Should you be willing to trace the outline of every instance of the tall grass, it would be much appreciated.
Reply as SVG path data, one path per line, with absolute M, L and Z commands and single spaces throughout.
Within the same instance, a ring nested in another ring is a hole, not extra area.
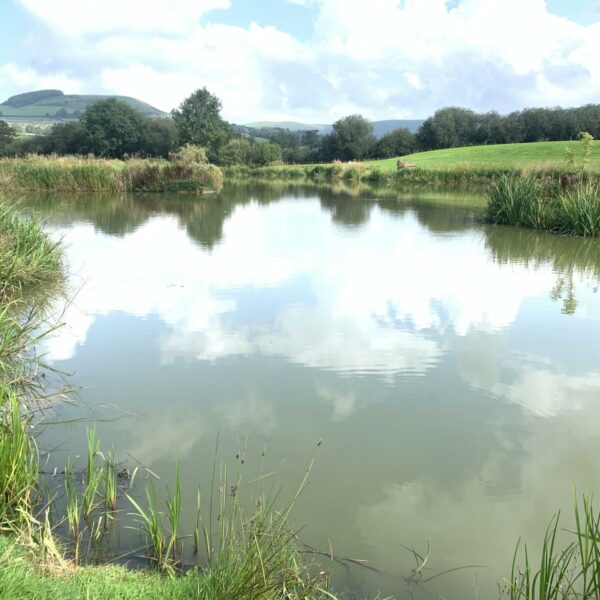
M 565 531 L 572 539 L 560 547 L 560 512 L 550 522 L 541 545 L 539 566 L 535 567 L 530 558 L 528 547 L 517 544 L 513 558 L 510 580 L 503 594 L 511 600 L 597 600 L 600 596 L 600 516 L 595 512 L 590 498 L 584 495 L 581 503 L 574 497 L 574 528 Z M 522 557 L 522 564 L 518 563 L 519 553 Z
M 34 499 L 38 478 L 38 453 L 35 444 L 27 431 L 28 421 L 14 392 L 10 392 L 0 387 L 0 531 L 17 531 L 27 520 L 32 513 Z
M 31 290 L 35 288 L 46 288 L 57 283 L 62 278 L 62 250 L 60 244 L 49 239 L 43 229 L 43 223 L 37 218 L 26 219 L 17 214 L 14 208 L 5 206 L 0 202 L 0 302 L 5 303 L 10 300 L 22 296 L 26 290 Z
M 491 223 L 519 226 L 571 235 L 594 236 L 600 235 L 600 185 L 583 179 L 569 180 L 563 183 L 562 188 L 539 180 L 531 176 L 503 175 L 488 190 L 487 220 Z
M 23 158 L 0 159 L 0 189 L 14 190 L 47 191 L 127 192 L 132 191 L 165 192 L 206 192 L 218 190 L 222 186 L 223 178 L 221 170 L 214 165 L 155 159 L 134 159 L 126 161 L 78 157 L 34 156 Z
M 64 191 L 110 191 L 115 192 L 123 189 L 120 173 L 123 164 L 119 161 L 77 157 L 53 157 L 31 156 L 26 158 L 0 159 L 0 186 L 8 189 L 19 190 Z

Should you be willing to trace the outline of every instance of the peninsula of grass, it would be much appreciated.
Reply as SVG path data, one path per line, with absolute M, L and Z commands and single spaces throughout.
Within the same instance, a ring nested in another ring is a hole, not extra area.
M 526 175 L 556 183 L 577 171 L 566 163 L 567 148 L 577 151 L 580 146 L 580 141 L 542 142 L 476 146 L 421 152 L 397 158 L 344 163 L 338 161 L 328 164 L 298 165 L 277 165 L 257 167 L 235 166 L 224 168 L 226 178 L 239 179 L 327 182 L 347 181 L 395 187 L 430 185 L 456 187 L 484 187 L 506 175 Z M 600 181 L 600 145 L 594 145 L 591 150 L 586 178 L 593 181 Z M 408 168 L 397 168 L 398 160 L 415 165 Z
M 0 159 L 0 190 L 11 191 L 45 191 L 124 192 L 184 192 L 207 193 L 217 191 L 222 186 L 223 176 L 219 168 L 210 164 L 176 160 L 146 159 L 117 160 L 76 157 L 40 156 L 33 155 L 25 158 L 10 158 Z

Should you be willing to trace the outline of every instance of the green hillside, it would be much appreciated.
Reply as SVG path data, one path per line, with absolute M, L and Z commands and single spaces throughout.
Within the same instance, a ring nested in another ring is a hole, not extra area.
M 523 166 L 539 167 L 565 164 L 565 150 L 568 146 L 575 152 L 579 152 L 579 141 L 560 141 L 558 142 L 542 142 L 476 146 L 438 150 L 411 154 L 401 159 L 414 163 L 419 167 L 433 170 L 469 166 L 477 167 L 492 166 L 498 167 Z M 385 170 L 396 170 L 396 158 L 382 160 L 370 161 L 369 165 L 376 166 Z M 596 142 L 593 147 L 591 158 L 591 163 L 595 169 L 600 169 L 600 142 Z
M 289 121 L 262 121 L 245 124 L 245 126 L 259 129 L 262 128 L 275 128 L 288 129 L 292 131 L 313 130 L 317 130 L 322 134 L 328 134 L 332 129 L 331 125 L 325 124 L 312 124 Z M 423 122 L 423 120 L 416 119 L 410 120 L 402 120 L 395 119 L 389 120 L 372 121 L 373 128 L 375 136 L 379 138 L 393 130 L 400 127 L 406 128 L 415 133 Z
M 65 95 L 61 90 L 40 90 L 40 91 L 25 93 L 10 97 L 0 105 L 0 118 L 7 121 L 59 121 L 77 119 L 86 107 L 100 100 L 112 97 L 116 98 L 126 103 L 144 115 L 150 117 L 167 117 L 167 114 L 144 102 L 137 99 L 125 96 L 95 95 Z

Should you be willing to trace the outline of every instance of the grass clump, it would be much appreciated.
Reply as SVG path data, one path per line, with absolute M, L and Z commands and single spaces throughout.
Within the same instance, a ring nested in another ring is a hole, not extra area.
M 517 226 L 550 231 L 563 234 L 587 236 L 600 236 L 600 185 L 583 179 L 566 182 L 565 189 L 540 181 L 532 176 L 510 175 L 502 175 L 500 179 L 491 185 L 488 192 L 487 220 L 491 223 Z
M 526 545 L 522 548 L 522 564 L 518 564 L 520 543 L 517 544 L 514 554 L 510 579 L 503 591 L 505 597 L 511 600 L 595 600 L 600 597 L 600 516 L 595 512 L 590 498 L 584 495 L 581 504 L 575 496 L 574 505 L 574 528 L 564 531 L 571 539 L 560 548 L 559 544 L 561 531 L 559 531 L 560 512 L 552 519 L 547 529 L 541 546 L 539 567 L 535 567 L 530 559 L 530 553 Z
M 223 174 L 219 168 L 211 164 L 188 162 L 190 161 L 172 162 L 158 161 L 152 162 L 145 160 L 133 160 L 127 162 L 122 177 L 126 189 L 130 191 L 165 192 L 194 192 L 198 193 L 211 192 L 220 189 L 223 183 Z
M 11 300 L 19 298 L 27 291 L 36 288 L 47 288 L 53 286 L 62 278 L 62 251 L 59 243 L 51 241 L 44 232 L 42 222 L 37 219 L 25 219 L 16 214 L 14 209 L 3 206 L 0 201 L 0 301 L 5 303 Z
M 122 191 L 123 187 L 120 175 L 122 168 L 122 161 L 75 157 L 41 156 L 34 155 L 24 158 L 0 159 L 0 185 L 6 189 L 17 190 L 48 191 L 109 191 L 113 192 Z
M 38 456 L 37 449 L 27 430 L 28 421 L 22 413 L 22 409 L 15 393 L 0 389 L 0 531 L 18 531 L 26 522 L 31 514 L 38 477 Z

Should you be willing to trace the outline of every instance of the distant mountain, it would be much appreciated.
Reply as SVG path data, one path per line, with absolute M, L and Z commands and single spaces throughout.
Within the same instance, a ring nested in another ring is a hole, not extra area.
M 110 98 L 116 98 L 126 103 L 144 115 L 150 117 L 168 117 L 168 114 L 144 102 L 134 98 L 125 96 L 101 95 L 65 95 L 61 90 L 41 90 L 16 95 L 9 98 L 0 105 L 0 118 L 9 121 L 61 121 L 77 119 L 86 107 L 100 100 Z
M 331 132 L 331 125 L 321 124 L 310 124 L 291 121 L 261 121 L 246 124 L 246 127 L 254 128 L 258 129 L 263 128 L 275 128 L 288 129 L 292 131 L 311 130 L 318 130 L 320 134 L 325 134 Z M 377 138 L 380 138 L 387 133 L 397 128 L 402 127 L 406 128 L 415 133 L 424 121 L 417 118 L 413 120 L 388 120 L 372 121 L 374 132 Z
M 415 134 L 424 121 L 423 119 L 414 119 L 412 120 L 387 120 L 373 121 L 374 133 L 379 138 L 395 129 L 402 127 L 410 130 Z
M 259 121 L 245 124 L 246 127 L 257 129 L 265 128 L 270 129 L 287 129 L 293 131 L 317 130 L 321 133 L 326 133 L 331 129 L 331 125 L 321 124 L 309 124 L 291 121 Z

